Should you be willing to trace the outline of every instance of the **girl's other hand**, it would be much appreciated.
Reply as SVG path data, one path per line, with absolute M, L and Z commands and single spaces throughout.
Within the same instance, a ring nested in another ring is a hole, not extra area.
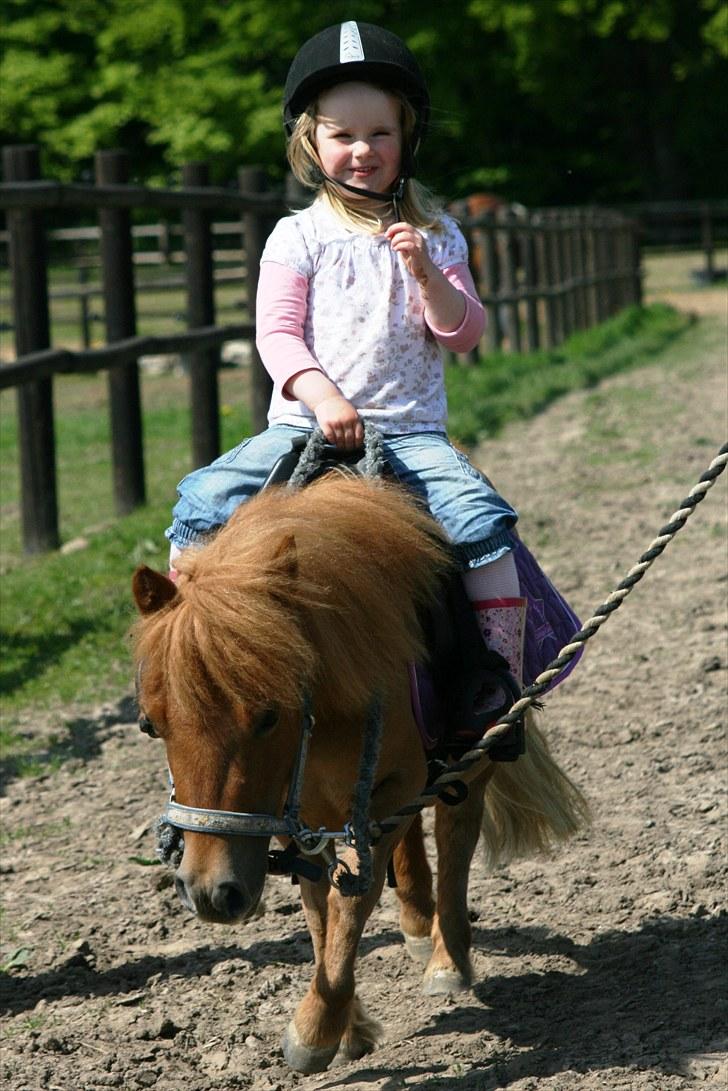
M 411 225 L 404 222 L 392 224 L 386 231 L 385 235 L 390 241 L 394 251 L 401 254 L 409 271 L 421 285 L 427 284 L 429 277 L 436 269 L 429 255 L 426 241 L 423 235 Z
M 364 441 L 364 427 L 355 407 L 341 393 L 324 398 L 316 405 L 314 410 L 317 421 L 323 432 L 327 441 L 342 449 L 352 450 L 362 446 Z

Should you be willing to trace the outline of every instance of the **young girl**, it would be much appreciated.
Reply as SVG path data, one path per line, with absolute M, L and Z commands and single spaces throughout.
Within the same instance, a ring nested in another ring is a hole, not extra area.
M 319 425 L 329 441 L 347 450 L 362 445 L 364 419 L 382 432 L 386 457 L 401 482 L 420 496 L 451 538 L 463 568 L 465 585 L 489 646 L 506 657 L 515 676 L 521 680 L 525 604 L 513 555 L 516 512 L 448 440 L 441 348 L 464 353 L 476 346 L 484 329 L 484 313 L 468 268 L 466 242 L 457 226 L 414 179 L 415 156 L 428 122 L 430 97 L 414 56 L 393 33 L 365 23 L 349 22 L 326 29 L 308 41 L 293 60 L 286 83 L 284 109 L 289 161 L 296 178 L 318 194 L 311 207 L 280 220 L 269 238 L 261 260 L 256 319 L 258 351 L 274 382 L 268 429 L 182 480 L 170 530 L 172 568 L 177 552 L 225 523 L 237 506 L 258 491 L 278 458 L 290 449 L 291 440 Z

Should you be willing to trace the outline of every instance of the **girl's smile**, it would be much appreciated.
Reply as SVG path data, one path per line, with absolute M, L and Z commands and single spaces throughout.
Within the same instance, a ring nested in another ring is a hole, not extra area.
M 367 84 L 344 83 L 320 95 L 315 140 L 322 169 L 332 179 L 355 187 L 382 193 L 389 191 L 399 177 L 401 156 L 401 107 L 396 97 Z

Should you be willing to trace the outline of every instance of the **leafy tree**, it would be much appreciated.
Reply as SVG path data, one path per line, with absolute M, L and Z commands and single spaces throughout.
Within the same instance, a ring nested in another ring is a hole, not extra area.
M 720 106 L 728 65 L 728 9 L 718 0 L 449 0 L 422 0 L 416 5 L 399 0 L 128 0 L 4 0 L 4 49 L 0 64 L 0 140 L 41 144 L 47 173 L 67 179 L 89 171 L 95 150 L 115 146 L 128 147 L 139 179 L 170 181 L 183 161 L 208 160 L 218 183 L 231 180 L 241 163 L 264 163 L 279 180 L 285 170 L 279 100 L 287 68 L 298 46 L 315 31 L 343 19 L 357 18 L 387 25 L 406 39 L 428 74 L 434 106 L 431 133 L 422 153 L 422 174 L 447 197 L 485 188 L 531 204 L 716 195 L 728 164 L 720 131 Z

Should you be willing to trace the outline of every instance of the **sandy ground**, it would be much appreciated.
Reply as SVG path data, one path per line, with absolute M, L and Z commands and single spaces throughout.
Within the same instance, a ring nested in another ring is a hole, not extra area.
M 476 984 L 470 993 L 442 1000 L 423 996 L 419 970 L 407 959 L 398 933 L 395 895 L 387 890 L 364 935 L 358 975 L 361 999 L 386 1025 L 386 1038 L 373 1055 L 316 1076 L 299 1077 L 285 1068 L 278 1040 L 311 975 L 311 948 L 295 888 L 281 878 L 268 882 L 266 915 L 232 930 L 198 923 L 178 902 L 165 869 L 148 864 L 155 854 L 149 826 L 166 801 L 161 747 L 138 733 L 131 699 L 67 723 L 79 755 L 51 776 L 6 782 L 2 799 L 4 903 L 0 1008 L 3 1014 L 2 1078 L 13 1091 L 157 1088 L 161 1091 L 331 1091 L 389 1091 L 413 1087 L 442 1091 L 577 1091 L 665 1091 L 727 1087 L 726 1031 L 726 629 L 725 474 L 627 601 L 595 638 L 575 674 L 546 701 L 545 726 L 559 759 L 592 801 L 594 826 L 552 858 L 522 861 L 488 875 L 479 859 L 473 868 L 470 898 L 474 923 Z M 537 420 L 517 427 L 477 451 L 478 461 L 522 512 L 522 534 L 583 617 L 588 616 L 636 560 L 713 457 L 726 434 L 725 334 L 715 318 L 701 323 L 652 365 L 561 401 Z

